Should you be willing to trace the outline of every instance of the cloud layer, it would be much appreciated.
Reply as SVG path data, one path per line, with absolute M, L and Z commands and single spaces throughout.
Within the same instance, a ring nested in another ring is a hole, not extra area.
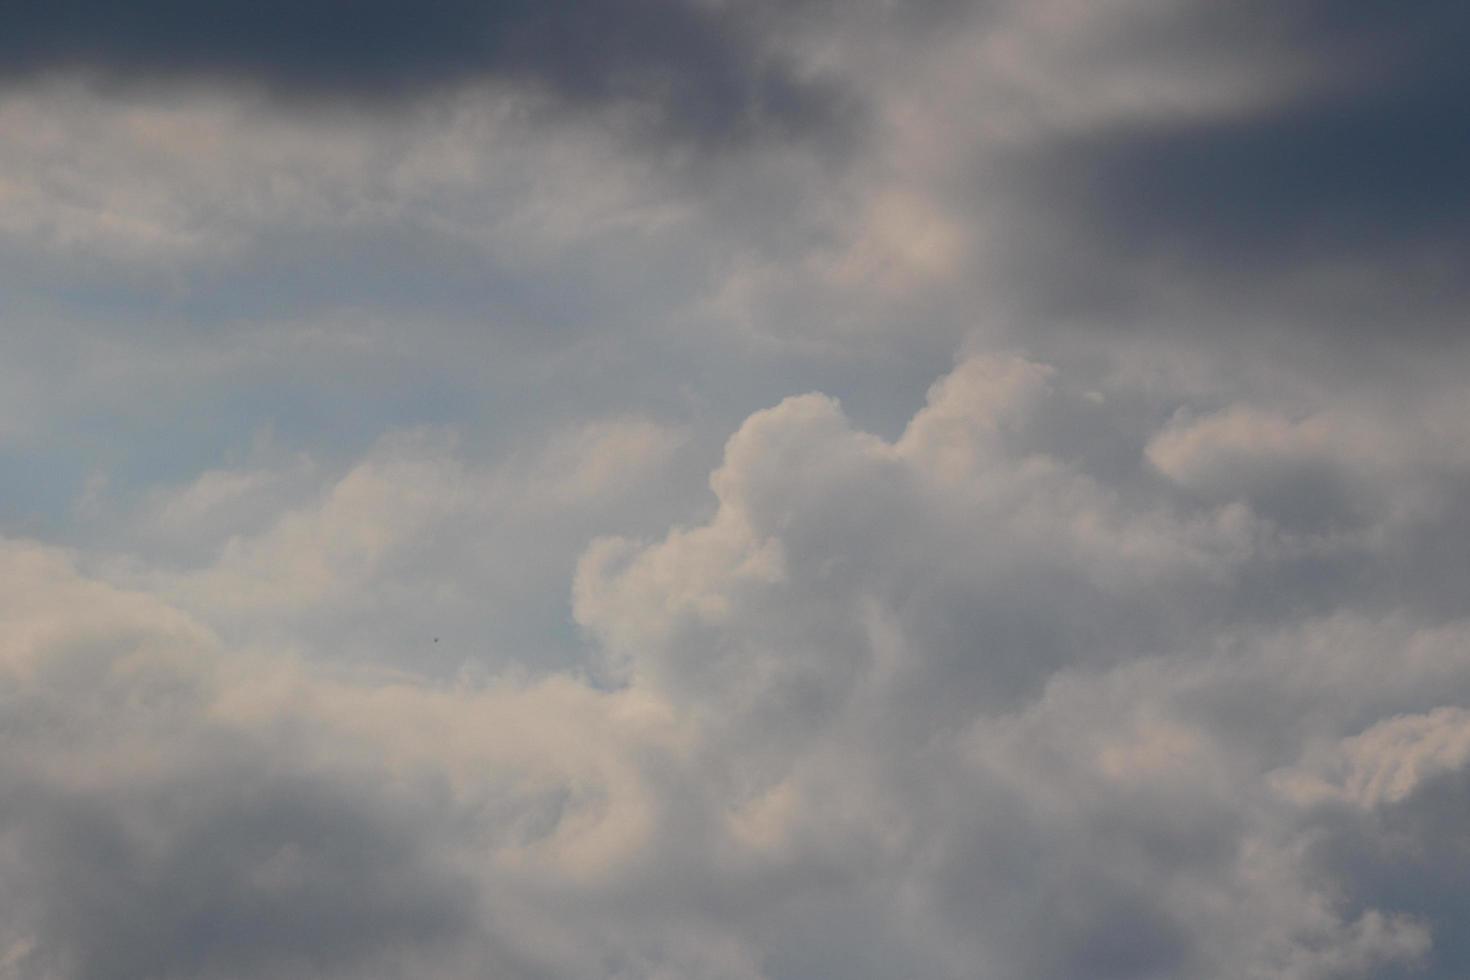
M 193 80 L 255 84 L 288 99 L 335 97 L 370 103 L 400 101 L 465 81 L 500 79 L 542 86 L 568 103 L 598 106 L 626 102 L 643 108 L 680 135 L 727 139 L 773 126 L 791 132 L 825 124 L 833 107 L 830 91 L 795 72 L 755 29 L 761 11 L 680 1 L 648 2 L 594 0 L 544 4 L 505 0 L 483 3 L 444 0 L 429 6 L 390 1 L 348 5 L 330 0 L 288 3 L 212 5 L 164 0 L 120 10 L 108 4 L 80 0 L 44 11 L 16 11 L 0 53 L 10 80 L 61 71 L 83 72 L 111 84 L 151 84 Z
M 1461 6 L 1119 0 L 909 4 L 684 0 L 349 5 L 64 2 L 9 18 L 0 54 L 0 908 L 0 980 L 380 978 L 1097 980 L 1448 980 L 1468 974 L 1465 814 L 1470 795 L 1470 407 L 1465 322 L 1464 68 Z

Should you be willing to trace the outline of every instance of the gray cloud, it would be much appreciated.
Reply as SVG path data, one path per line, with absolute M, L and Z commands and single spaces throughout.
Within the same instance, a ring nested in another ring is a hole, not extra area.
M 1101 40 L 1093 56 L 1147 64 L 1181 58 L 1176 84 L 1188 86 L 1188 59 L 1197 58 L 1199 74 L 1282 79 L 1273 95 L 1204 111 L 1126 115 L 1079 126 L 1023 150 L 1015 158 L 1013 191 L 1026 201 L 1014 217 L 1020 238 L 1036 248 L 1020 257 L 1016 275 L 1034 280 L 1027 301 L 1051 315 L 1100 317 L 1122 324 L 1163 318 L 1179 331 L 1179 321 L 1231 308 L 1234 323 L 1209 327 L 1236 336 L 1254 332 L 1255 324 L 1356 341 L 1413 336 L 1435 344 L 1457 338 L 1470 202 L 1458 177 L 1470 158 L 1470 140 L 1451 122 L 1470 89 L 1470 77 L 1456 53 L 1470 29 L 1460 5 L 1431 2 L 1404 16 L 1384 4 L 1294 5 L 1177 5 L 1130 36 Z M 1161 79 L 1158 98 L 1167 105 L 1167 80 Z
M 0 886 L 8 912 L 0 932 L 6 976 L 87 978 L 354 975 L 374 963 L 411 965 L 416 956 L 464 941 L 474 920 L 475 892 L 468 877 L 449 863 L 434 835 L 425 835 L 428 801 L 388 794 L 337 761 L 294 755 L 290 734 L 246 730 L 210 719 L 221 664 L 208 632 L 145 596 L 110 590 L 75 575 L 61 556 L 26 544 L 3 544 L 6 586 L 32 599 L 7 598 L 10 631 L 2 658 L 8 693 L 0 712 L 9 743 L 0 776 L 5 788 L 0 809 Z
M 979 3 L 434 6 L 398 39 L 396 8 L 232 8 L 154 7 L 155 26 L 73 4 L 73 24 L 18 18 L 0 111 L 0 275 L 10 293 L 0 383 L 0 980 L 403 978 L 811 980 L 818 978 L 1320 980 L 1463 976 L 1470 629 L 1465 616 L 1470 470 L 1461 297 L 1463 139 L 1440 124 L 1463 85 L 1457 8 L 1425 4 Z M 872 127 L 824 158 L 799 137 L 829 139 L 854 104 Z
M 1420 858 L 1395 842 L 1452 839 L 1457 785 L 1470 759 L 1461 700 L 1470 695 L 1465 620 L 1395 601 L 1373 578 L 1325 594 L 1301 555 L 1391 570 L 1396 548 L 1455 512 L 1409 505 L 1470 460 L 1420 455 L 1434 418 L 1378 417 L 1374 444 L 1343 402 L 1298 417 L 1194 410 L 1134 434 L 1152 489 L 1123 493 L 1065 452 L 1066 413 L 1111 402 L 1070 398 L 1067 374 L 1019 356 L 975 355 L 955 366 L 896 438 L 865 433 L 826 396 L 797 396 L 746 420 L 711 477 L 715 510 L 653 539 L 601 539 L 587 550 L 577 575 L 573 612 L 596 650 L 579 669 L 434 678 L 421 662 L 350 664 L 270 652 L 281 635 L 306 648 L 297 618 L 348 604 L 361 624 L 338 625 L 313 641 L 392 630 L 404 589 L 493 581 L 493 568 L 434 569 L 413 546 L 494 545 L 498 526 L 542 512 L 571 459 L 613 480 L 630 444 L 662 438 L 645 424 L 594 432 L 516 481 L 465 469 L 446 448 L 388 447 L 264 529 L 232 535 L 214 566 L 109 585 L 52 548 L 11 541 L 0 552 L 7 732 L 0 881 L 23 909 L 0 933 L 17 976 L 404 976 L 811 978 L 822 976 L 1225 977 L 1328 980 L 1463 969 L 1463 951 L 1443 931 L 1459 895 L 1448 877 L 1409 893 Z M 1297 457 L 1357 506 L 1329 534 L 1277 504 Z M 178 493 L 179 506 L 232 501 L 223 476 Z M 488 526 L 486 488 L 526 486 Z M 522 545 L 498 559 L 525 570 Z
M 24 780 L 11 781 L 5 792 L 17 802 L 5 816 L 5 834 L 16 855 L 6 864 L 7 902 L 16 923 L 29 930 L 27 967 L 37 974 L 101 980 L 128 977 L 350 976 L 372 963 L 412 961 L 415 954 L 463 941 L 473 917 L 474 892 L 462 876 L 425 858 L 425 827 L 387 819 L 380 799 L 363 788 L 350 788 L 328 773 L 282 771 L 263 746 L 214 746 L 191 768 L 152 785 L 121 787 L 105 792 L 65 792 Z
M 1038 449 L 1028 421 L 1047 384 L 1044 370 L 1006 361 L 966 363 L 942 383 L 896 445 L 853 431 L 829 402 L 808 396 L 752 418 L 727 447 L 725 465 L 711 480 L 722 504 L 711 521 L 639 550 L 606 543 L 588 554 L 579 584 L 578 613 L 634 678 L 670 692 L 721 732 L 704 771 L 707 787 L 735 777 L 761 786 L 736 823 L 787 861 L 803 851 L 865 866 L 869 888 L 889 882 L 922 908 L 916 928 L 938 931 L 955 975 L 1348 977 L 1419 966 L 1431 945 L 1432 921 L 1389 889 L 1369 889 L 1349 903 L 1334 899 L 1348 865 L 1300 866 L 1297 833 L 1310 835 L 1266 779 L 1320 738 L 1343 737 L 1393 711 L 1458 697 L 1463 621 L 1435 630 L 1334 619 L 1364 600 L 1352 589 L 1302 602 L 1318 573 L 1298 566 L 1296 552 L 1332 543 L 1294 540 L 1298 532 L 1235 500 L 1174 513 L 1164 500 L 1125 502 Z M 1393 684 L 1365 666 L 1406 643 L 1423 649 L 1392 664 Z M 1287 608 L 1252 585 L 1263 576 L 1296 601 Z M 1355 563 L 1375 561 L 1364 549 L 1386 526 L 1351 548 Z M 750 757 L 726 777 L 730 751 Z
M 647 3 L 598 0 L 545 4 L 515 0 L 445 0 L 431 4 L 318 2 L 215 5 L 167 1 L 127 7 L 78 0 L 43 10 L 16 8 L 0 50 L 3 74 L 14 80 L 56 70 L 79 70 L 113 84 L 206 80 L 254 83 L 287 98 L 323 97 L 375 103 L 412 97 L 448 85 L 490 78 L 530 82 L 571 103 L 598 106 L 626 102 L 644 105 L 672 132 L 704 141 L 735 142 L 770 130 L 793 135 L 832 124 L 841 101 L 835 89 L 798 71 L 780 52 L 763 46 L 759 20 L 731 7 L 673 0 Z

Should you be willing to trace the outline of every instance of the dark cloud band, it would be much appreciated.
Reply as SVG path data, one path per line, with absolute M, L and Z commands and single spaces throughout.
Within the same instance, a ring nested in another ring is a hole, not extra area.
M 830 118 L 836 101 L 831 90 L 806 79 L 762 47 L 758 33 L 740 17 L 678 0 L 564 0 L 542 3 L 525 0 L 434 0 L 430 2 L 324 0 L 206 3 L 189 0 L 157 0 L 121 5 L 95 0 L 67 0 L 56 5 L 6 4 L 0 73 L 14 80 L 53 70 L 79 70 L 117 81 L 226 80 L 260 84 L 277 95 L 378 101 L 408 98 L 445 85 L 481 79 L 503 79 L 538 84 L 572 103 L 598 105 L 628 100 L 653 106 L 664 125 L 697 137 L 748 135 L 754 130 L 810 128 Z

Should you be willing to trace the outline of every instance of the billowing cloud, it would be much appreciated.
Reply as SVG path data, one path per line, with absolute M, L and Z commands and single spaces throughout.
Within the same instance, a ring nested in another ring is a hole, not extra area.
M 1429 899 L 1399 885 L 1421 861 L 1372 829 L 1388 814 L 1426 842 L 1453 831 L 1447 793 L 1470 765 L 1461 700 L 1470 694 L 1470 628 L 1463 619 L 1376 611 L 1349 592 L 1334 609 L 1258 605 L 1249 581 L 1264 574 L 1291 590 L 1299 531 L 1234 491 L 1233 471 L 1194 463 L 1211 446 L 1257 445 L 1268 457 L 1316 430 L 1271 422 L 1166 423 L 1147 443 L 1152 461 L 1199 492 L 1124 495 L 1055 448 L 1047 434 L 1068 380 L 1052 367 L 1012 355 L 968 357 L 931 389 L 927 402 L 895 439 L 864 432 L 828 396 L 800 395 L 750 417 L 730 439 L 710 482 L 717 504 L 707 518 L 649 540 L 603 538 L 587 548 L 576 577 L 574 615 L 595 646 L 593 669 L 430 677 L 412 661 L 327 662 L 261 643 L 242 616 L 283 628 L 296 615 L 246 583 L 313 576 L 351 594 L 424 575 L 422 566 L 392 570 L 390 531 L 422 539 L 427 518 L 474 546 L 500 535 L 482 508 L 536 506 L 558 492 L 603 495 L 625 461 L 668 437 L 627 421 L 580 433 L 530 468 L 519 500 L 453 463 L 453 448 L 400 441 L 377 450 L 319 501 L 224 549 L 217 564 L 124 588 L 90 575 L 59 550 L 16 540 L 5 543 L 7 792 L 3 820 L 7 968 L 16 976 L 570 976 L 818 977 L 831 975 L 1332 978 L 1455 973 L 1464 961 Z M 257 482 L 214 475 L 184 490 L 158 514 L 256 492 Z M 300 582 L 281 595 L 324 610 L 337 601 Z M 369 551 L 333 528 L 379 531 Z M 1352 484 L 1350 466 L 1320 476 Z M 1397 515 L 1383 533 L 1408 534 Z

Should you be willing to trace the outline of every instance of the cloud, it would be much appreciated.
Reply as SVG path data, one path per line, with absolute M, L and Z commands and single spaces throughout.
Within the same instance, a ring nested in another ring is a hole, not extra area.
M 1470 729 L 1463 710 L 1456 707 L 1441 707 L 1427 713 L 1404 715 L 1378 722 L 1360 734 L 1347 738 L 1309 770 L 1284 771 L 1279 777 L 1282 788 L 1308 802 L 1336 798 L 1370 809 L 1401 804 L 1435 778 L 1460 772 L 1470 760 Z
M 1037 250 L 1019 258 L 1017 274 L 1040 267 L 1047 271 L 1029 299 L 1056 314 L 1110 311 L 1118 325 L 1157 321 L 1164 332 L 1179 332 L 1190 309 L 1212 320 L 1209 330 L 1237 337 L 1255 321 L 1314 337 L 1349 337 L 1356 344 L 1415 338 L 1437 343 L 1454 337 L 1453 311 L 1464 297 L 1452 269 L 1464 258 L 1465 194 L 1454 182 L 1468 147 L 1458 131 L 1444 124 L 1470 85 L 1448 39 L 1466 34 L 1465 14 L 1454 4 L 1426 4 L 1411 18 L 1387 23 L 1373 4 L 1356 4 L 1348 12 L 1312 2 L 1284 5 L 1241 4 L 1226 11 L 1199 4 L 1152 5 L 1131 35 L 1097 30 L 1086 34 L 1086 78 L 1101 85 L 1112 56 L 1169 68 L 1188 51 L 1220 69 L 1203 73 L 1242 86 L 1252 77 L 1268 79 L 1263 96 L 1225 105 L 1192 107 L 1176 97 L 1172 72 L 1144 89 L 1171 112 L 1094 113 L 1080 124 L 1049 132 L 1015 152 L 1010 187 L 1022 204 L 1012 220 Z M 1226 324 L 1210 314 L 1232 310 Z
M 1121 493 L 1067 452 L 1056 414 L 1100 407 L 1069 396 L 1066 372 L 1019 355 L 964 357 L 894 438 L 864 432 L 826 395 L 798 395 L 746 419 L 710 478 L 714 510 L 652 538 L 604 537 L 588 547 L 576 572 L 573 613 L 593 648 L 582 663 L 444 672 L 411 657 L 328 658 L 312 652 L 321 639 L 386 629 L 400 590 L 453 581 L 464 589 L 525 568 L 548 515 L 637 488 L 670 433 L 634 419 L 581 428 L 503 472 L 481 472 L 426 434 L 387 440 L 310 502 L 223 551 L 214 565 L 150 575 L 17 540 L 0 547 L 6 683 L 0 882 L 16 898 L 1 940 L 15 976 L 407 976 L 808 978 L 821 976 L 1334 978 L 1456 973 L 1466 960 L 1435 912 L 1460 901 L 1447 877 L 1417 896 L 1402 884 L 1423 862 L 1376 828 L 1383 813 L 1426 841 L 1447 840 L 1466 759 L 1459 702 L 1470 693 L 1466 621 L 1401 606 L 1382 614 L 1349 590 L 1328 607 L 1259 604 L 1252 583 L 1264 576 L 1297 597 L 1313 583 L 1294 577 L 1290 532 L 1228 494 Z M 1153 454 L 1204 490 L 1220 471 L 1185 463 L 1216 445 L 1271 454 L 1313 439 L 1273 420 L 1197 430 L 1165 417 L 1135 445 L 1180 444 Z M 529 523 L 530 534 L 465 565 L 442 550 L 458 539 L 472 556 L 500 526 Z M 178 489 L 179 502 L 225 501 L 257 481 L 215 478 Z M 261 607 L 247 579 L 294 583 Z M 435 541 L 441 569 L 404 556 Z
M 38 545 L 7 541 L 0 550 L 7 628 L 1 656 L 8 693 L 0 713 L 10 740 L 0 776 L 7 788 L 0 812 L 0 876 L 9 910 L 0 938 L 10 958 L 5 975 L 87 977 L 460 976 L 489 969 L 511 976 L 534 976 L 580 955 L 548 938 L 562 927 L 536 908 L 560 889 L 597 882 L 647 846 L 647 824 L 657 810 L 639 754 L 679 747 L 661 708 L 636 695 L 602 694 L 570 679 L 464 688 L 431 687 L 403 675 L 336 675 L 287 658 L 224 645 L 198 621 L 147 594 L 118 589 L 80 574 L 66 555 Z M 513 939 L 515 916 L 531 916 L 545 947 Z
M 1240 404 L 1203 419 L 1178 419 L 1151 441 L 1146 451 L 1151 463 L 1174 482 L 1203 495 L 1250 501 L 1254 510 L 1284 525 L 1320 528 L 1383 519 L 1370 511 L 1387 507 L 1412 507 L 1392 472 L 1410 465 L 1400 432 L 1379 431 L 1373 421 L 1316 416 L 1294 421 Z
M 0 810 L 9 976 L 268 975 L 308 968 L 323 976 L 350 974 L 364 956 L 419 949 L 461 934 L 470 895 L 462 876 L 435 859 L 425 840 L 404 823 L 413 805 L 390 803 L 350 774 L 283 762 L 269 739 L 210 722 L 210 704 L 225 671 L 217 640 L 198 623 L 150 597 L 114 589 L 79 575 L 66 557 L 50 549 L 7 540 L 3 546 L 7 752 L 2 769 L 6 803 Z
M 668 470 L 687 433 L 647 418 L 627 417 L 576 423 L 547 434 L 543 445 L 511 453 L 494 465 L 476 465 L 450 432 L 422 430 L 388 434 L 350 466 L 329 469 L 307 457 L 262 458 L 256 466 L 209 471 L 184 486 L 154 488 L 133 516 L 115 515 L 127 526 L 117 545 L 152 561 L 119 560 L 118 576 L 164 595 L 238 636 L 316 638 L 325 656 L 452 671 L 467 663 L 552 662 L 569 657 L 563 590 L 584 536 L 609 521 L 637 523 L 645 500 L 660 501 L 656 481 Z
M 727 6 L 684 2 L 633 3 L 592 0 L 555 6 L 518 2 L 471 3 L 446 0 L 428 7 L 388 1 L 346 7 L 328 0 L 283 4 L 236 4 L 224 7 L 185 3 L 156 3 L 119 12 L 108 5 L 78 0 L 50 10 L 16 17 L 0 51 L 11 80 L 62 70 L 93 74 L 113 85 L 197 80 L 253 83 L 289 99 L 317 96 L 375 103 L 416 96 L 435 88 L 486 79 L 530 83 L 575 106 L 633 104 L 674 135 L 726 143 L 772 129 L 790 134 L 831 122 L 837 103 L 833 89 L 801 73 L 758 32 L 759 20 Z
M 891 888 L 910 919 L 885 942 L 941 955 L 925 975 L 1112 976 L 1363 976 L 1423 962 L 1432 944 L 1426 922 L 1358 895 L 1357 905 L 1335 903 L 1329 882 L 1345 869 L 1302 866 L 1293 810 L 1271 795 L 1266 775 L 1327 732 L 1395 704 L 1433 702 L 1461 685 L 1463 622 L 1442 635 L 1354 620 L 1273 625 L 1269 609 L 1250 615 L 1248 578 L 1283 562 L 1270 525 L 1255 525 L 1226 501 L 1189 518 L 1158 502 L 1128 504 L 1060 460 L 1036 451 L 1036 421 L 1053 373 L 1024 359 L 979 357 L 961 363 L 893 443 L 854 429 L 832 400 L 804 395 L 751 418 L 731 440 L 711 483 L 721 505 L 709 521 L 646 545 L 606 540 L 589 550 L 578 576 L 576 613 L 633 683 L 651 686 L 715 731 L 703 783 L 748 796 L 729 816 L 732 835 L 766 863 L 811 861 L 837 875 L 858 866 L 869 889 Z M 1422 647 L 1390 686 L 1369 676 L 1382 642 Z M 1239 590 L 1241 604 L 1219 626 L 1200 596 Z M 836 960 L 785 975 L 824 975 Z
M 1135 0 L 836 5 L 596 2 L 365 8 L 145 8 L 20 18 L 1 43 L 0 264 L 7 295 L 0 532 L 0 978 L 715 978 L 1343 980 L 1467 974 L 1464 814 L 1470 806 L 1469 438 L 1460 310 L 1459 141 L 1443 123 L 1463 84 L 1459 9 Z

